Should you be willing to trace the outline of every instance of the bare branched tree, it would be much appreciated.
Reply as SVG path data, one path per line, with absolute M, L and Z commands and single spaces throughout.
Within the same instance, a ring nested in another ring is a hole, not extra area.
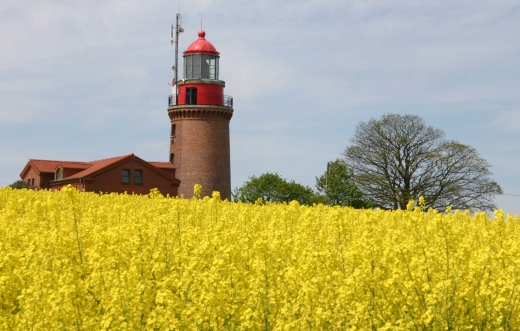
M 426 125 L 423 119 L 416 115 L 387 114 L 380 119 L 372 119 L 358 124 L 350 145 L 343 153 L 346 162 L 354 172 L 354 181 L 366 198 L 372 201 L 374 207 L 385 209 L 405 209 L 408 201 L 423 196 L 426 201 L 426 207 L 443 210 L 448 206 L 458 209 L 482 210 L 489 211 L 497 208 L 492 199 L 496 194 L 503 194 L 500 186 L 491 179 L 490 164 L 480 156 L 474 148 L 457 142 L 444 140 L 444 131 Z

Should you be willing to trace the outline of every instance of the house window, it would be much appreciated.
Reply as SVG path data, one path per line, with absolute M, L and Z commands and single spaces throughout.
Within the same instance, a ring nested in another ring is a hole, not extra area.
M 33 177 L 32 182 L 33 187 L 35 184 L 35 180 Z
M 142 170 L 134 170 L 134 184 L 138 184 L 138 185 L 142 184 Z
M 126 169 L 123 169 L 122 172 L 122 183 L 125 184 L 130 184 L 130 170 Z
M 56 171 L 56 180 L 62 180 L 62 169 L 60 168 L 59 167 Z
M 174 153 L 171 153 L 170 156 L 170 163 L 172 163 L 173 165 L 174 161 Z
M 191 104 L 195 105 L 196 103 L 197 105 L 197 88 L 186 88 L 186 104 L 190 105 Z
M 176 137 L 176 125 L 174 124 L 172 124 L 171 129 L 171 144 L 175 143 L 174 142 L 174 138 Z

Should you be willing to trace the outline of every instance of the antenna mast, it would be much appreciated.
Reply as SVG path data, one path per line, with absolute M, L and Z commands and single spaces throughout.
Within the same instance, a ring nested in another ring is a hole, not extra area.
M 182 16 L 180 13 L 180 3 L 179 5 L 179 13 L 176 14 L 175 36 L 175 40 L 174 37 L 174 27 L 172 24 L 171 29 L 170 35 L 171 41 L 171 45 L 175 44 L 175 61 L 173 67 L 172 65 L 172 69 L 174 72 L 174 81 L 176 86 L 178 79 L 178 46 L 179 34 L 185 31 L 182 27 Z M 177 93 L 175 93 L 175 97 L 177 97 Z

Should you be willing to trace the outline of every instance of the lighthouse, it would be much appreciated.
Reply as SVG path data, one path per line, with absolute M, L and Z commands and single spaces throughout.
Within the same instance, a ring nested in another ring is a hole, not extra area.
M 225 82 L 219 79 L 219 62 L 220 54 L 210 42 L 205 39 L 205 32 L 201 30 L 198 34 L 198 39 L 191 44 L 183 53 L 184 63 L 182 80 L 174 81 L 172 93 L 169 98 L 168 113 L 171 122 L 170 135 L 170 152 L 169 159 L 176 169 L 176 177 L 181 181 L 178 190 L 178 194 L 188 198 L 193 196 L 193 188 L 195 184 L 202 184 L 202 196 L 211 196 L 213 191 L 219 191 L 222 198 L 231 198 L 230 151 L 229 124 L 233 113 L 233 98 L 224 94 Z

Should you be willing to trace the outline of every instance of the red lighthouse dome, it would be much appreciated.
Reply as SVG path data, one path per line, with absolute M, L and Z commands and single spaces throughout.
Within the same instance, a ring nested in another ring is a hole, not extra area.
M 202 79 L 219 81 L 219 53 L 211 43 L 205 39 L 205 32 L 201 29 L 198 33 L 199 38 L 191 44 L 183 54 L 184 60 L 184 79 Z M 209 93 L 214 93 L 217 91 L 213 91 Z
M 199 39 L 192 43 L 188 48 L 183 54 L 190 54 L 199 53 L 210 54 L 219 55 L 219 53 L 211 43 L 205 39 L 205 31 L 201 30 L 198 33 Z

